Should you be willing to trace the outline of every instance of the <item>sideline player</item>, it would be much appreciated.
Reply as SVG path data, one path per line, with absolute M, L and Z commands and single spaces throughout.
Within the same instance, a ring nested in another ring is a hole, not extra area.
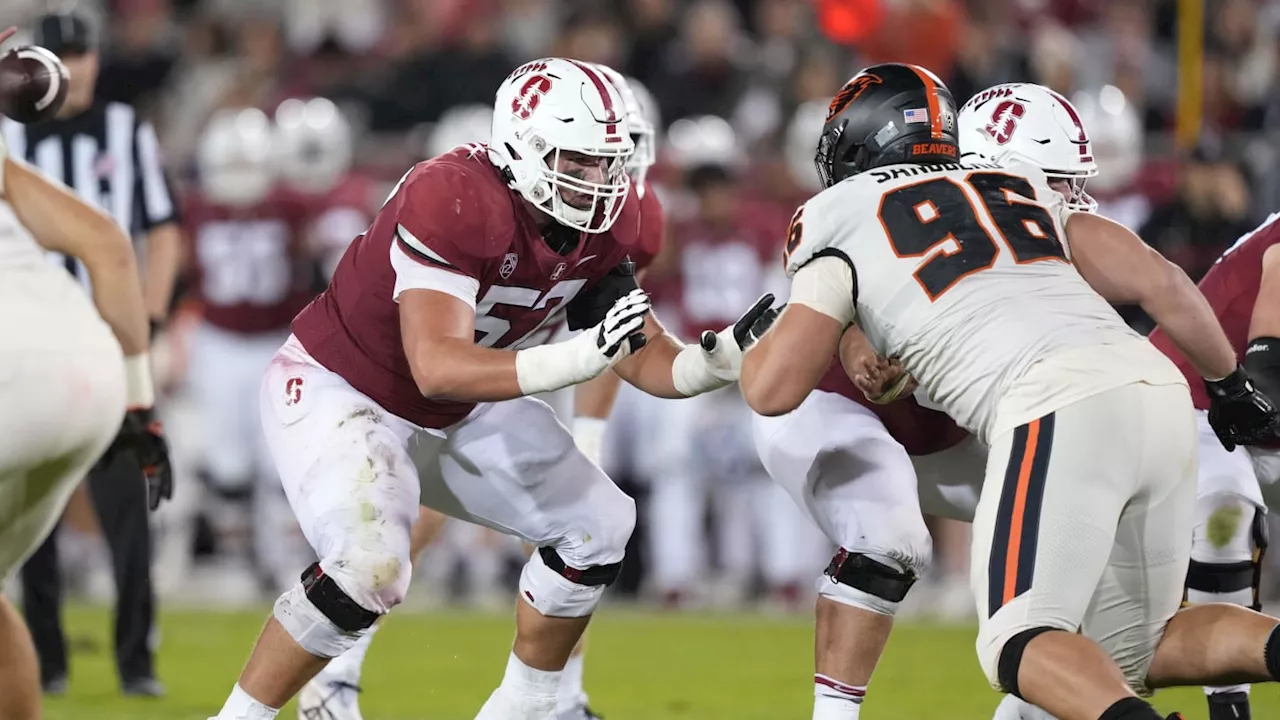
M 1194 427 L 1185 380 L 1171 363 L 1123 323 L 1108 302 L 1137 302 L 1164 323 L 1207 380 L 1218 430 L 1234 442 L 1253 441 L 1273 431 L 1276 409 L 1252 388 L 1207 304 L 1185 275 L 1122 227 L 1096 215 L 1071 211 L 1038 168 L 957 161 L 956 109 L 948 89 L 929 72 L 914 65 L 878 65 L 862 71 L 840 90 L 818 144 L 817 165 L 826 190 L 798 210 L 785 261 L 793 280 L 790 305 L 744 363 L 741 385 L 754 410 L 773 415 L 791 411 L 816 385 L 855 314 L 879 355 L 897 358 L 959 425 L 978 434 L 991 448 L 973 535 L 973 587 L 980 611 L 978 658 L 992 686 L 1035 703 L 1065 720 L 1147 720 L 1160 717 L 1134 690 L 1230 678 L 1260 681 L 1280 677 L 1280 633 L 1275 620 L 1242 608 L 1214 604 L 1177 611 L 1191 544 L 1185 533 L 1194 505 Z M 867 565 L 838 556 L 831 574 L 838 593 Z
M 147 471 L 151 507 L 172 491 L 164 440 L 147 427 L 153 398 L 148 352 L 148 322 L 131 241 L 109 217 L 82 201 L 19 160 L 8 157 L 7 147 L 0 137 L 0 304 L 0 331 L 4 338 L 0 363 L 5 369 L 0 394 L 6 399 L 0 409 L 0 577 L 4 577 L 43 542 L 60 517 L 70 495 L 104 451 L 137 453 Z M 38 717 L 41 691 L 35 652 L 25 624 L 6 598 L 0 598 L 0 694 L 0 719 L 27 720 Z M 48 262 L 45 250 L 68 254 L 82 261 L 92 280 L 93 302 L 89 302 L 82 287 L 60 266 Z M 0 43 L 14 31 L 0 32 Z
M 482 719 L 553 719 L 562 669 L 603 593 L 616 578 L 635 516 L 634 503 L 582 454 L 546 404 L 526 396 L 586 382 L 611 368 L 645 392 L 681 398 L 720 388 L 736 379 L 742 349 L 771 318 L 765 297 L 734 326 L 686 347 L 664 332 L 635 283 L 629 253 L 638 245 L 639 211 L 622 165 L 634 149 L 619 93 L 594 67 L 550 57 L 521 65 L 498 87 L 490 145 L 465 147 L 415 166 L 400 182 L 368 231 L 351 244 L 326 291 L 296 318 L 293 335 L 269 367 L 262 386 L 263 425 L 291 504 L 321 560 L 303 573 L 303 581 L 281 597 L 218 720 L 270 720 L 302 686 L 402 599 L 410 577 L 410 532 L 421 504 L 520 537 L 538 546 L 521 575 L 516 638 L 504 678 L 477 716 Z M 567 341 L 546 344 L 562 313 L 572 329 L 589 329 Z
M 202 472 L 209 493 L 216 529 L 225 534 L 228 525 L 252 531 L 252 558 L 264 586 L 277 593 L 294 584 L 298 559 L 310 557 L 288 509 L 262 432 L 256 404 L 263 373 L 288 334 L 290 322 L 315 294 L 320 255 L 307 241 L 307 207 L 277 187 L 276 135 L 266 114 L 253 108 L 228 108 L 215 113 L 203 132 L 197 158 L 199 182 L 183 213 L 191 242 L 196 294 L 202 303 L 202 319 L 191 336 L 189 382 L 208 438 Z M 246 501 L 252 508 L 246 519 Z
M 656 124 L 651 118 L 652 106 L 642 106 L 631 82 L 608 66 L 593 64 L 593 68 L 603 73 L 619 92 L 635 149 L 623 164 L 639 201 L 640 224 L 639 245 L 629 255 L 636 264 L 638 280 L 642 280 L 644 271 L 661 250 L 664 240 L 665 219 L 660 201 L 647 182 L 647 175 L 656 158 Z M 323 711 L 334 720 L 361 720 L 358 699 L 362 666 L 379 624 L 374 625 L 352 648 L 333 660 L 323 671 L 305 685 L 298 695 L 298 720 L 310 720 Z M 602 466 L 605 424 L 617 397 L 621 380 L 617 373 L 606 372 L 591 380 L 553 393 L 546 397 L 563 424 L 573 417 L 570 425 L 575 445 L 595 465 Z M 583 686 L 585 635 L 571 653 L 562 675 L 558 695 L 557 720 L 590 720 L 598 717 L 588 707 Z M 415 559 L 438 537 L 447 516 L 423 506 L 411 533 L 410 559 Z M 458 134 L 473 139 L 490 134 L 487 121 L 481 135 L 476 128 L 458 127 Z

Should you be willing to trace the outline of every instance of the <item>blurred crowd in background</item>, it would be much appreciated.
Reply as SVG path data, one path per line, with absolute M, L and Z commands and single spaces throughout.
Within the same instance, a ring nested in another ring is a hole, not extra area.
M 7 0 L 0 9 L 0 27 L 71 5 L 96 17 L 101 47 L 98 96 L 133 105 L 156 126 L 178 194 L 195 199 L 203 192 L 200 153 L 210 119 L 223 110 L 257 108 L 270 118 L 290 98 L 329 98 L 345 118 L 350 144 L 339 152 L 344 171 L 360 181 L 344 220 L 328 219 L 322 232 L 350 241 L 410 165 L 463 142 L 484 141 L 494 90 L 510 71 L 525 60 L 554 54 L 610 65 L 638 82 L 657 129 L 658 163 L 648 177 L 668 208 L 668 247 L 647 278 L 661 316 L 685 337 L 748 306 L 761 290 L 781 283 L 780 245 L 793 208 L 817 188 L 811 156 L 830 95 L 862 65 L 896 60 L 924 65 L 946 81 L 959 103 L 991 84 L 1014 81 L 1040 82 L 1075 100 L 1091 133 L 1101 173 L 1088 187 L 1107 214 L 1132 228 L 1197 280 L 1230 243 L 1280 206 L 1275 137 L 1280 127 L 1280 0 L 1216 0 L 1205 4 L 1200 55 L 1201 98 L 1190 133 L 1179 93 L 1179 29 L 1177 0 L 331 0 L 81 0 L 75 3 Z M 738 605 L 763 601 L 768 607 L 801 608 L 828 553 L 812 529 L 776 526 L 791 501 L 770 486 L 742 432 L 741 404 L 696 421 L 682 450 L 651 428 L 667 410 L 624 394 L 606 460 L 621 484 L 642 500 L 641 522 L 623 589 L 666 606 Z M 199 323 L 199 298 L 180 295 L 168 334 L 166 415 L 181 474 L 175 503 L 157 516 L 156 581 L 161 594 L 214 601 L 273 598 L 275 580 L 249 560 L 254 531 L 241 495 L 201 480 L 205 460 L 222 452 L 204 442 L 201 400 L 187 385 L 188 370 L 197 364 L 183 330 Z M 507 540 L 457 523 L 423 561 L 415 593 L 421 598 L 507 605 L 520 550 Z M 964 529 L 938 523 L 937 577 L 915 593 L 926 610 L 954 616 L 967 613 Z M 67 521 L 64 562 L 89 596 L 111 592 L 91 520 L 82 510 Z M 669 514 L 690 514 L 698 537 L 655 540 Z M 707 252 L 699 237 L 742 238 L 743 250 Z M 1131 323 L 1149 330 L 1147 319 L 1133 313 Z

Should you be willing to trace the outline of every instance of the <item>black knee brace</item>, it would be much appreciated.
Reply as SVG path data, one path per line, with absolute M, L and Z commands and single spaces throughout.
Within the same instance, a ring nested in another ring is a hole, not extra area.
M 301 576 L 304 593 L 314 606 L 341 630 L 350 633 L 361 631 L 373 625 L 380 617 L 379 613 L 365 609 L 353 600 L 321 569 L 320 564 L 316 561 Z
M 918 578 L 914 572 L 899 570 L 859 553 L 853 553 L 841 548 L 823 573 L 834 581 L 890 602 L 901 602 Z
M 1263 562 L 1268 546 L 1268 530 L 1265 514 L 1259 509 L 1255 514 L 1251 531 L 1254 548 L 1252 560 L 1230 563 L 1208 563 L 1191 560 L 1185 585 L 1189 589 L 1207 593 L 1222 594 L 1252 589 L 1253 601 L 1249 607 L 1255 611 L 1261 611 L 1261 601 L 1260 594 Z
M 546 567 L 574 583 L 586 586 L 610 586 L 618 579 L 622 566 L 622 562 L 579 569 L 568 566 L 553 548 L 544 546 L 537 549 Z
M 1065 632 L 1058 628 L 1043 626 L 1025 630 L 1017 634 L 1007 641 L 1001 650 L 997 667 L 997 677 L 1003 691 L 1025 700 L 1020 694 L 1018 684 L 1018 677 L 1023 654 L 1028 643 L 1036 637 L 1047 632 L 1057 631 Z

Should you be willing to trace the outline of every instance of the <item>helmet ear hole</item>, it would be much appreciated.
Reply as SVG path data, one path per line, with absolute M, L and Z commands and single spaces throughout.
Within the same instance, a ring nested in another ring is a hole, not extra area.
M 504 143 L 504 147 L 511 158 L 515 160 L 519 160 L 523 159 L 519 152 L 509 143 Z

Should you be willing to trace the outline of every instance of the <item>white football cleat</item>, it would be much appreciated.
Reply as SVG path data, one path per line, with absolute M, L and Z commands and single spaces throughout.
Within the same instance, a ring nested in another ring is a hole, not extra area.
M 297 695 L 297 712 L 299 720 L 364 720 L 359 708 L 358 697 L 361 690 L 358 686 L 340 680 L 329 678 L 322 673 L 308 682 Z

